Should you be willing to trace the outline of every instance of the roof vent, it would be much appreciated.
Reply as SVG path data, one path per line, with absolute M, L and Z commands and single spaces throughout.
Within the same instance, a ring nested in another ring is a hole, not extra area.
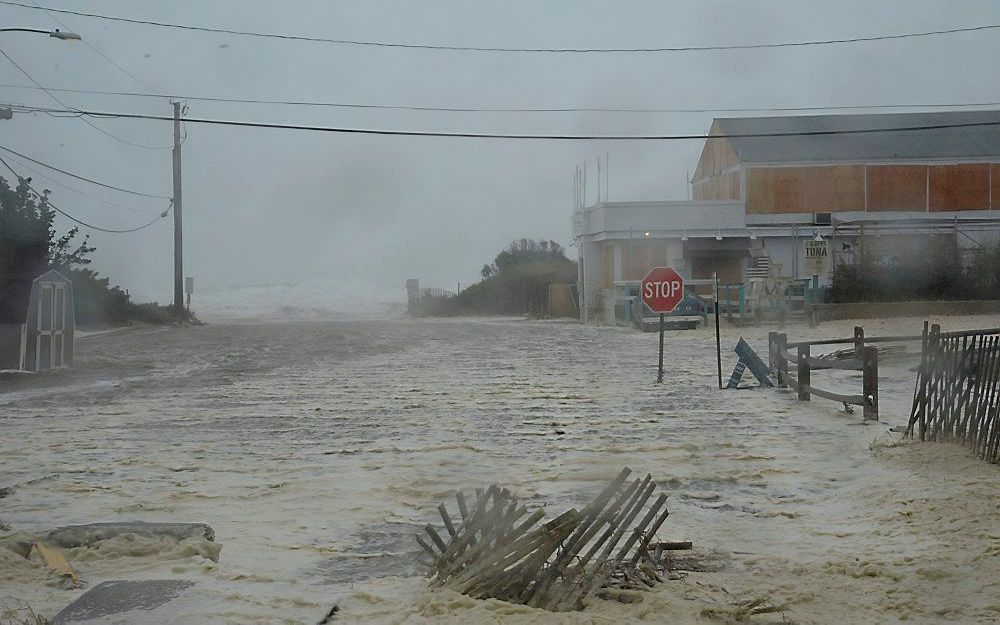
M 814 213 L 814 218 L 813 225 L 822 226 L 827 226 L 832 225 L 832 216 L 830 212 L 821 212 L 819 213 Z

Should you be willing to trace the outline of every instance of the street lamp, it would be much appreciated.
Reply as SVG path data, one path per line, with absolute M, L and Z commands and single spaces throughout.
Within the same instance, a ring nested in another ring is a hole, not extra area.
M 26 32 L 44 34 L 54 38 L 66 41 L 82 41 L 82 37 L 76 33 L 57 30 L 51 31 L 39 29 L 23 28 L 0 28 L 0 32 Z

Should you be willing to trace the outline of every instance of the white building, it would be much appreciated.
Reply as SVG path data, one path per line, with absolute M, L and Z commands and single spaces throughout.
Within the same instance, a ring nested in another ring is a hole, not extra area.
M 997 237 L 1000 228 L 1000 154 L 1000 111 L 817 116 L 715 120 L 704 148 L 693 179 L 693 201 L 663 202 L 604 202 L 575 208 L 573 223 L 579 258 L 580 309 L 583 321 L 610 323 L 629 319 L 639 281 L 652 266 L 671 265 L 690 278 L 709 278 L 716 273 L 721 284 L 744 284 L 769 275 L 829 284 L 833 262 L 852 262 L 863 233 L 878 236 L 880 248 L 911 246 L 934 235 L 953 237 L 961 247 L 977 247 Z M 806 261 L 807 251 L 826 250 L 827 262 Z

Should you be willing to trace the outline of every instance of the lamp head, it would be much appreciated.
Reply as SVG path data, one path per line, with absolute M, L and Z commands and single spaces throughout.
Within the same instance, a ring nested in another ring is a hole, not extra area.
M 82 37 L 78 34 L 71 32 L 65 31 L 61 31 L 57 29 L 52 32 L 48 35 L 51 37 L 66 41 L 82 41 Z

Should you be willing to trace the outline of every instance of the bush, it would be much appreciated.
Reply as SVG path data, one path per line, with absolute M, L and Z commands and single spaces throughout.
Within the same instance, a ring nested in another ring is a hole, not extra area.
M 995 243 L 982 249 L 971 251 L 967 262 L 963 264 L 956 237 L 947 235 L 927 237 L 925 245 L 900 245 L 890 254 L 878 253 L 869 237 L 861 241 L 860 260 L 854 264 L 840 264 L 835 267 L 830 295 L 833 302 L 865 302 L 974 299 L 1000 299 L 1000 243 Z
M 493 263 L 484 266 L 481 272 L 483 277 L 482 281 L 467 288 L 456 297 L 448 298 L 423 298 L 418 315 L 447 316 L 469 314 L 496 314 L 545 316 L 547 309 L 549 284 L 575 282 L 577 278 L 577 264 L 567 258 L 562 247 L 554 241 L 520 239 L 515 241 L 497 255 Z

